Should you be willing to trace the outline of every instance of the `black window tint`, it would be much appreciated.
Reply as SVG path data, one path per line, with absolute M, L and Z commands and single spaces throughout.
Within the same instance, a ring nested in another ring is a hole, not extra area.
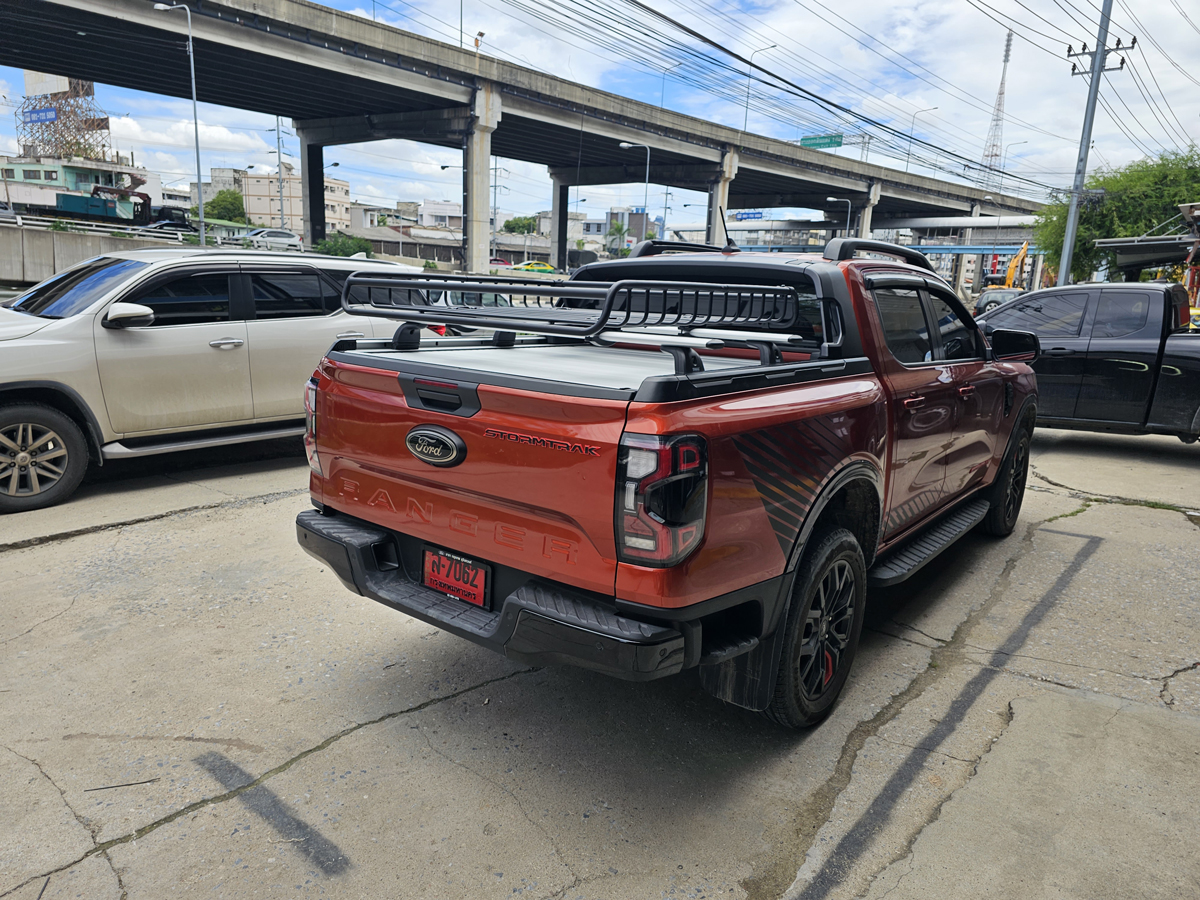
M 196 274 L 186 276 L 157 285 L 144 294 L 134 298 L 134 302 L 150 307 L 155 313 L 154 326 L 188 325 L 224 322 L 230 319 L 229 276 L 225 274 Z
M 1037 296 L 1018 303 L 1004 310 L 991 314 L 986 321 L 994 328 L 1031 331 L 1042 337 L 1075 337 L 1079 335 L 1087 302 L 1087 293 L 1083 291 L 1062 294 Z
M 909 364 L 925 362 L 931 360 L 932 345 L 918 290 L 905 288 L 884 288 L 875 290 L 874 297 L 883 325 L 886 342 L 891 352 L 900 362 Z
M 941 337 L 941 353 L 940 358 L 948 361 L 980 358 L 976 343 L 974 328 L 968 326 L 950 304 L 936 294 L 930 294 L 933 311 Z
M 321 281 L 315 273 L 298 273 L 257 273 L 250 276 L 257 320 L 325 315 L 326 310 Z
M 1100 295 L 1096 318 L 1092 330 L 1092 337 L 1109 338 L 1124 336 L 1140 330 L 1146 326 L 1151 299 L 1149 293 L 1103 290 Z

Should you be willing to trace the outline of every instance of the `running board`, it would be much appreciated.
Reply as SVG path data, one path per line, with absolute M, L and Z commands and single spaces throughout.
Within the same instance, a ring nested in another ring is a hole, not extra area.
M 305 427 L 301 425 L 279 429 L 219 435 L 206 438 L 194 438 L 177 442 L 128 447 L 118 442 L 107 443 L 101 448 L 104 460 L 125 459 L 188 450 L 209 448 L 263 440 L 302 436 L 305 432 Z
M 986 517 L 990 506 L 988 500 L 978 499 L 968 503 L 898 548 L 889 552 L 868 571 L 868 586 L 873 587 L 884 587 L 894 585 L 908 579 L 968 532 Z

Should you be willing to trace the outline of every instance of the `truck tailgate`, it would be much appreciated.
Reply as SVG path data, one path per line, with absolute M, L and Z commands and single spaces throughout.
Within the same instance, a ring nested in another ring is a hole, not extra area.
M 565 396 L 364 367 L 325 359 L 319 370 L 317 442 L 323 476 L 318 478 L 321 501 L 329 507 L 482 561 L 508 566 L 588 590 L 612 594 L 616 570 L 613 515 L 618 442 L 623 431 L 628 401 Z M 418 425 L 444 429 L 461 439 L 465 452 L 451 465 L 438 465 L 418 458 L 405 442 Z

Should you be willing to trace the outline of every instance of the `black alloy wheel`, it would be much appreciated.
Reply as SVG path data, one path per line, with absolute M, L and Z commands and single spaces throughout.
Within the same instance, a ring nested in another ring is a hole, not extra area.
M 991 507 L 978 528 L 985 533 L 1001 537 L 1007 536 L 1013 532 L 1022 506 L 1028 478 L 1029 458 L 1031 435 L 1029 426 L 1022 424 L 1017 439 L 987 496 Z
M 786 622 L 783 649 L 774 697 L 764 715 L 782 725 L 794 728 L 816 725 L 831 713 L 846 683 L 858 645 L 865 613 L 866 566 L 862 551 L 853 533 L 838 527 L 815 534 L 810 540 L 798 570 Z

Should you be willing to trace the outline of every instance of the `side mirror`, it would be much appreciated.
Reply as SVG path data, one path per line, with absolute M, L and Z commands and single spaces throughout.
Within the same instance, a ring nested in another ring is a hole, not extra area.
M 117 302 L 110 305 L 101 324 L 107 328 L 143 327 L 151 325 L 155 318 L 153 310 L 146 306 L 140 304 L 123 302 Z
M 1040 355 L 1040 343 L 1036 334 L 1029 332 L 1000 329 L 995 329 L 989 334 L 994 359 L 1001 361 L 1014 361 L 1035 362 Z

